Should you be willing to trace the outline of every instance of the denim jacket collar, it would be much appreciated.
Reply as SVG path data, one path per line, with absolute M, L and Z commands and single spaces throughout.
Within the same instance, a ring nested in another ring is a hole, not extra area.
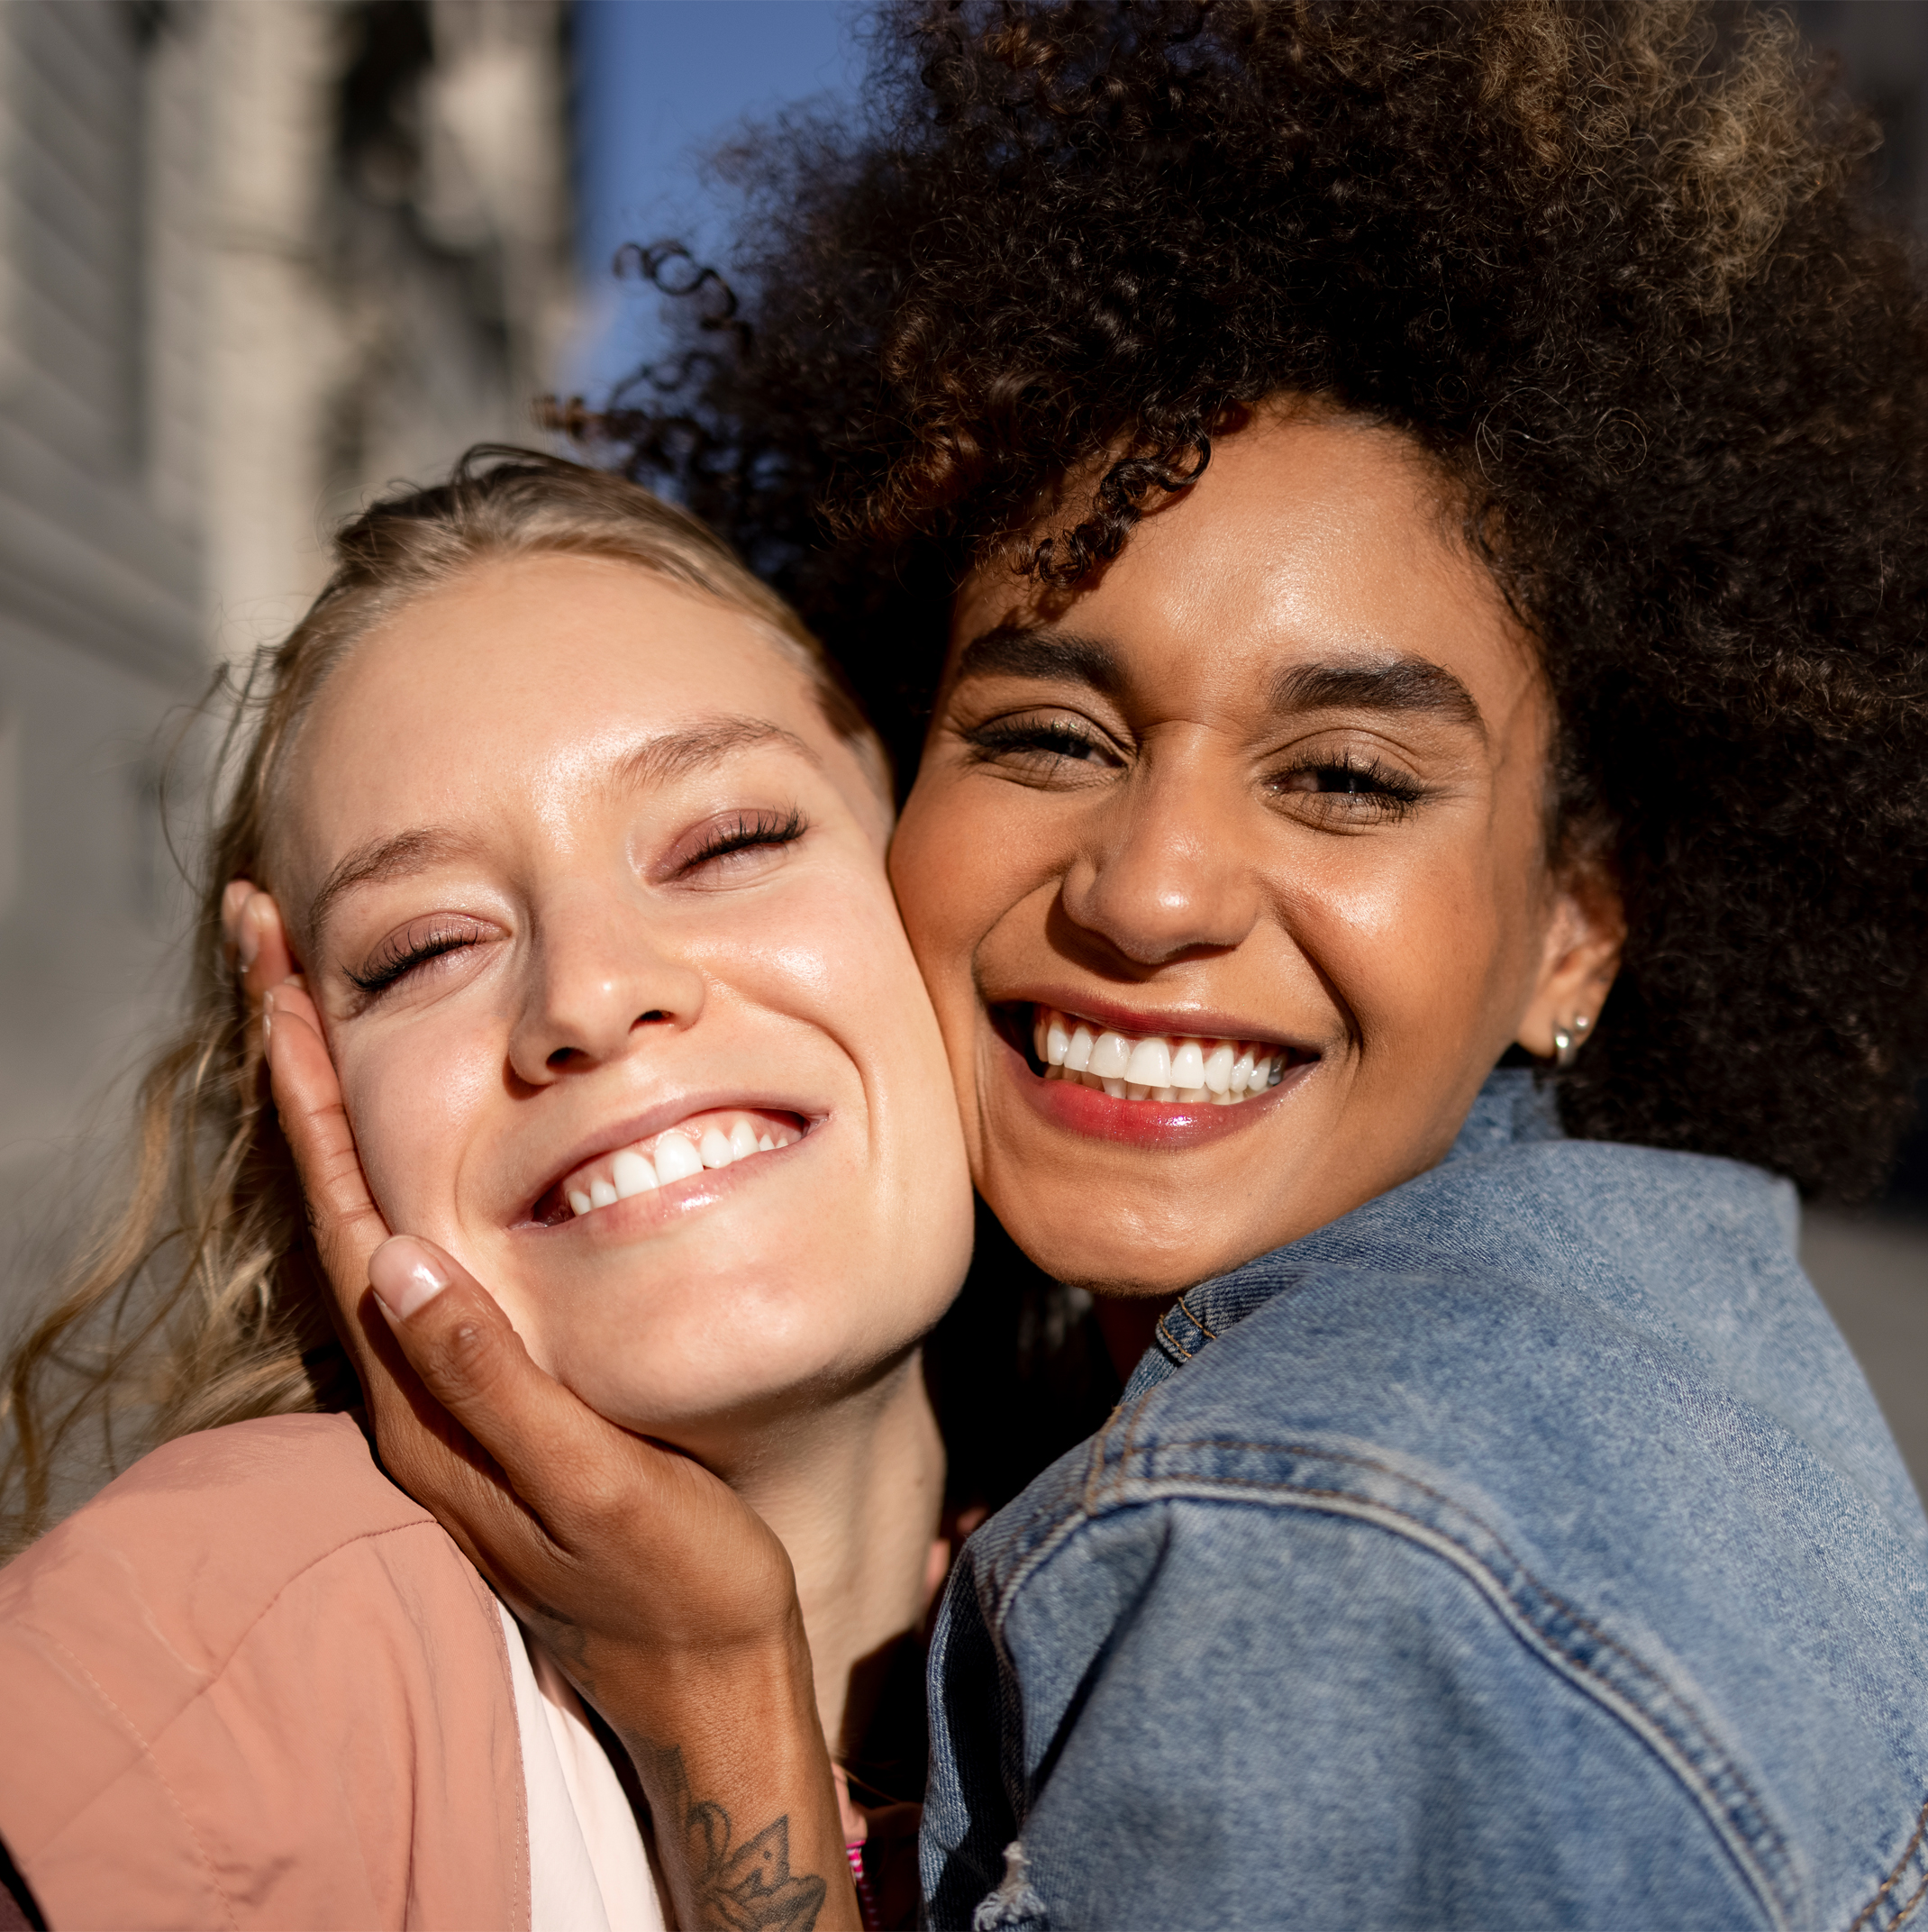
M 1198 1354 L 1209 1343 L 1310 1271 L 1341 1258 L 1354 1263 L 1369 1257 L 1360 1253 L 1360 1211 L 1186 1291 L 1161 1319 L 1151 1347 L 1135 1368 L 1121 1399 L 1132 1401 Z M 1441 1166 L 1505 1153 L 1521 1145 L 1564 1139 L 1552 1094 L 1531 1069 L 1500 1068 L 1488 1076 Z M 1396 1239 L 1401 1256 L 1409 1252 L 1412 1230 L 1401 1224 Z

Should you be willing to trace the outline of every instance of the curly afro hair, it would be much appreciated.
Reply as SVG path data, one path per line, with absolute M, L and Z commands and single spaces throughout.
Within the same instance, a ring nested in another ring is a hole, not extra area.
M 1630 938 L 1602 1029 L 1558 1087 L 1569 1132 L 1750 1160 L 1820 1192 L 1851 1197 L 1878 1186 L 1928 1053 L 1928 329 L 1905 250 L 1867 213 L 1860 175 L 1876 136 L 1805 63 L 1785 17 L 1655 0 L 1063 0 L 903 4 L 878 14 L 868 117 L 853 130 L 795 123 L 738 151 L 750 241 L 727 283 L 670 245 L 634 255 L 682 303 L 683 353 L 634 378 L 594 424 L 637 476 L 666 484 L 729 535 L 822 629 L 903 754 L 940 672 L 949 597 L 960 572 L 989 556 L 1068 588 L 1121 549 L 1144 504 L 1184 483 L 1241 409 L 1281 391 L 1312 394 L 1415 438 L 1464 501 L 1466 534 L 1537 637 L 1558 712 L 1554 849 L 1603 853 L 1623 889 Z M 1101 478 L 1071 514 L 1050 507 L 1069 472 Z

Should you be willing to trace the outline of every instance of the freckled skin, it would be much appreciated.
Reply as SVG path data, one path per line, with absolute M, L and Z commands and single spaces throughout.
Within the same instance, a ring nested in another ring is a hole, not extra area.
M 899 903 L 945 1032 L 976 1181 L 1008 1230 L 1046 1271 L 1108 1295 L 1163 1298 L 1308 1232 L 1439 1161 L 1495 1060 L 1514 1041 L 1546 1055 L 1556 1024 L 1599 1012 L 1618 956 L 1620 909 L 1597 879 L 1551 877 L 1543 843 L 1551 706 L 1532 649 L 1482 570 L 1463 550 L 1426 467 L 1395 433 L 1281 406 L 1218 441 L 1202 482 L 1147 516 L 1119 560 L 1074 596 L 1052 596 L 993 565 L 966 579 L 956 604 L 948 681 L 891 855 Z M 1126 1144 L 1067 1129 L 1023 1098 L 1026 1071 L 994 1032 L 990 1009 L 1048 989 L 1168 1016 L 1179 1033 L 1187 1007 L 1241 1017 L 1244 1031 L 1317 1054 L 1317 1063 L 1240 1130 L 1186 1150 Z M 1449 671 L 1477 706 L 1483 728 L 1439 711 L 1273 705 L 1279 673 L 1311 664 L 1378 665 L 1405 657 Z M 1102 646 L 1119 673 L 1112 693 L 1059 675 L 957 676 L 964 646 L 1002 625 L 1047 626 Z
M 969 1190 L 941 1042 L 896 916 L 882 861 L 889 816 L 855 756 L 823 720 L 805 677 L 741 615 L 634 565 L 545 555 L 488 565 L 403 608 L 360 644 L 323 688 L 299 744 L 286 797 L 295 820 L 277 882 L 297 934 L 319 885 L 346 855 L 412 827 L 442 827 L 460 842 L 423 870 L 353 888 L 335 902 L 305 958 L 367 1174 L 390 1226 L 440 1242 L 496 1293 L 536 1357 L 604 1415 L 705 1454 L 741 1440 L 743 1426 L 810 1412 L 904 1359 L 953 1293 L 969 1248 Z M 723 1171 L 700 1209 L 647 1218 L 648 1196 L 551 1230 L 522 1226 L 536 1192 L 642 1112 L 675 1095 L 794 1107 L 822 1125 L 797 1147 Z M 651 786 L 615 783 L 614 764 L 641 742 L 725 715 L 764 721 L 792 735 Z M 422 938 L 453 930 L 465 943 L 370 998 L 351 980 Z M 803 835 L 688 864 L 715 829 L 796 812 Z

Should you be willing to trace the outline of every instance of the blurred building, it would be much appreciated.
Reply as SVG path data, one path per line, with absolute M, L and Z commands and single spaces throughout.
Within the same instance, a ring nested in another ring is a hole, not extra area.
M 564 0 L 8 0 L 0 6 L 0 1218 L 58 1207 L 75 1181 L 56 1137 L 166 1013 L 178 983 L 181 896 L 159 807 L 168 724 L 203 696 L 214 665 L 286 627 L 321 579 L 320 531 L 373 486 L 432 473 L 475 439 L 530 439 L 529 398 L 545 387 L 571 305 Z

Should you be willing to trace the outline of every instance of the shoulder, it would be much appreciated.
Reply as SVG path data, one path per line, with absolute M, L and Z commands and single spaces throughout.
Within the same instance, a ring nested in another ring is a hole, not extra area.
M 396 1540 L 395 1560 L 424 1575 L 455 1576 L 467 1566 L 432 1517 L 382 1474 L 363 1435 L 349 1417 L 305 1415 L 258 1419 L 177 1438 L 144 1457 L 0 1572 L 0 1626 L 57 1628 L 68 1646 L 159 1645 L 197 1671 L 213 1671 L 299 1579 L 323 1590 L 351 1566 L 336 1561 L 374 1538 Z
M 1443 1776 L 1469 1832 L 1509 1831 L 1545 1873 L 1552 1846 L 1629 1860 L 1670 1820 L 1674 1870 L 1730 1871 L 1766 1922 L 1860 1909 L 1864 1873 L 1901 1870 L 1918 1852 L 1928 1761 L 1928 1586 L 1918 1517 L 1859 1374 L 1799 1272 L 1774 1183 L 1725 1162 L 1570 1144 L 1525 1150 L 1488 1186 L 1475 1164 L 1271 1259 L 1279 1273 L 1242 1311 L 1195 1290 L 1166 1321 L 1164 1373 L 1140 1373 L 1110 1424 L 972 1540 L 937 1638 L 959 1755 L 1009 1764 L 1014 1813 L 1043 1798 L 1024 1781 L 1044 1771 L 1061 1807 L 1076 1780 L 1114 1779 L 1079 1743 L 1135 1721 L 1153 1781 L 1205 1775 L 1177 1762 L 1190 1737 L 1213 1764 L 1239 1767 L 1223 1801 L 1267 1791 L 1323 1845 L 1349 1815 L 1419 1833 Z M 967 1737 L 976 1707 L 1021 1710 L 1021 1736 Z
M 265 1418 L 180 1439 L 147 1456 L 0 1572 L 0 1698 L 9 1711 L 9 1748 L 0 1763 L 0 1834 L 56 1921 L 150 1923 L 132 1899 L 170 1900 L 214 1923 L 243 1905 L 296 1922 L 387 1922 L 412 1885 L 493 1918 L 518 1882 L 513 1818 L 520 1816 L 519 1749 L 501 1628 L 487 1589 L 435 1520 L 385 1478 L 353 1421 L 340 1416 Z M 505 1827 L 505 1849 L 470 1859 L 453 1841 L 472 1835 L 479 1815 Z
M 1722 1832 L 1642 1735 L 1507 1629 L 1477 1584 L 1415 1537 L 1393 1535 L 1362 1518 L 1175 1491 L 1154 1503 L 1089 1514 L 996 1609 L 996 1634 L 969 1579 L 946 1604 L 933 1643 L 933 1775 L 924 1828 L 932 1925 L 963 1927 L 996 1882 L 1006 1845 L 1021 1841 L 1049 1924 L 1369 1924 L 1770 1927 L 1780 1909 L 1761 1869 L 1738 1869 Z

